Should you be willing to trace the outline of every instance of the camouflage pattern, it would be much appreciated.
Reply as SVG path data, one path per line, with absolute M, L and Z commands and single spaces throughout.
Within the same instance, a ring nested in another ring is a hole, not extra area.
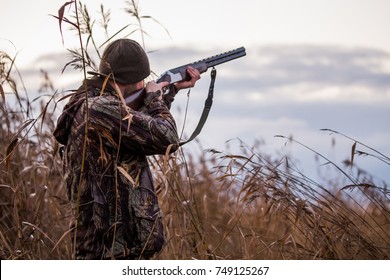
M 159 206 L 146 156 L 156 154 L 164 154 L 169 147 L 171 153 L 176 150 L 179 142 L 175 122 L 169 110 L 173 97 L 168 95 L 164 100 L 158 100 L 159 92 L 148 94 L 143 107 L 137 112 L 123 105 L 114 90 L 108 86 L 102 91 L 102 81 L 96 78 L 87 81 L 87 99 L 84 86 L 74 93 L 58 120 L 54 135 L 58 142 L 65 145 L 63 159 L 64 175 L 69 198 L 71 202 L 73 213 L 71 224 L 74 255 L 76 259 L 128 259 L 149 258 L 161 250 L 164 243 L 161 211 Z M 87 130 L 85 155 L 82 154 Z M 88 121 L 85 120 L 88 112 Z

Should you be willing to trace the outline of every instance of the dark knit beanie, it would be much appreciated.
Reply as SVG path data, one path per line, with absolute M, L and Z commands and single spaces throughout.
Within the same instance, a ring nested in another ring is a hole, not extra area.
M 88 72 L 89 74 L 101 76 L 105 77 L 111 74 L 110 78 L 111 78 L 120 83 L 125 84 L 132 84 L 143 80 L 150 75 L 150 69 L 148 57 L 142 47 L 137 42 L 130 39 L 119 39 L 114 41 L 107 46 L 103 53 L 99 67 L 99 72 Z

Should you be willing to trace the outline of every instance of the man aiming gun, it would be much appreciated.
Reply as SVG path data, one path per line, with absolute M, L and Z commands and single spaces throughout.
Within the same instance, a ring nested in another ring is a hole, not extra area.
M 169 70 L 156 81 L 144 83 L 144 79 L 150 75 L 150 68 L 147 55 L 139 44 L 129 39 L 119 39 L 108 45 L 103 54 L 99 67 L 99 72 L 90 72 L 94 76 L 84 81 L 82 86 L 73 94 L 58 120 L 54 135 L 57 141 L 64 146 L 63 163 L 65 181 L 72 208 L 71 233 L 74 259 L 148 259 L 163 248 L 164 238 L 161 213 L 146 156 L 150 155 L 172 153 L 179 147 L 180 143 L 174 119 L 169 110 L 175 96 L 179 90 L 194 86 L 202 73 L 211 67 L 245 55 L 245 50 L 242 48 Z M 201 120 L 207 118 L 208 110 L 203 111 Z M 213 88 L 215 75 L 209 88 Z

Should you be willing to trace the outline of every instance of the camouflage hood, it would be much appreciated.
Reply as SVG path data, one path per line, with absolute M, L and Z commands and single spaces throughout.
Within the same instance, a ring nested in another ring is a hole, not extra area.
M 82 104 L 85 104 L 86 96 L 85 94 L 86 90 L 89 92 L 89 97 L 92 97 L 96 92 L 100 92 L 99 88 L 102 88 L 103 80 L 99 78 L 95 77 L 91 79 L 84 80 L 83 85 L 79 87 L 79 89 L 75 91 L 69 101 L 65 106 L 62 113 L 58 119 L 56 128 L 53 133 L 56 140 L 61 144 L 66 145 L 68 141 L 68 138 L 73 121 L 76 114 Z M 104 91 L 111 92 L 115 92 L 108 83 Z M 98 89 L 95 91 L 90 89 L 94 88 Z

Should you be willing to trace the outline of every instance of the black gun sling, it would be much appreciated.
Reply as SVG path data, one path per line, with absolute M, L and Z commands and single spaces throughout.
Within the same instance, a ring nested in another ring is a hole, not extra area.
M 180 142 L 179 146 L 181 146 L 191 141 L 197 137 L 200 133 L 206 121 L 213 103 L 214 86 L 216 77 L 216 69 L 213 67 L 211 71 L 211 79 L 207 98 L 205 101 L 205 105 L 199 121 L 197 126 L 192 134 L 189 138 L 188 140 Z

